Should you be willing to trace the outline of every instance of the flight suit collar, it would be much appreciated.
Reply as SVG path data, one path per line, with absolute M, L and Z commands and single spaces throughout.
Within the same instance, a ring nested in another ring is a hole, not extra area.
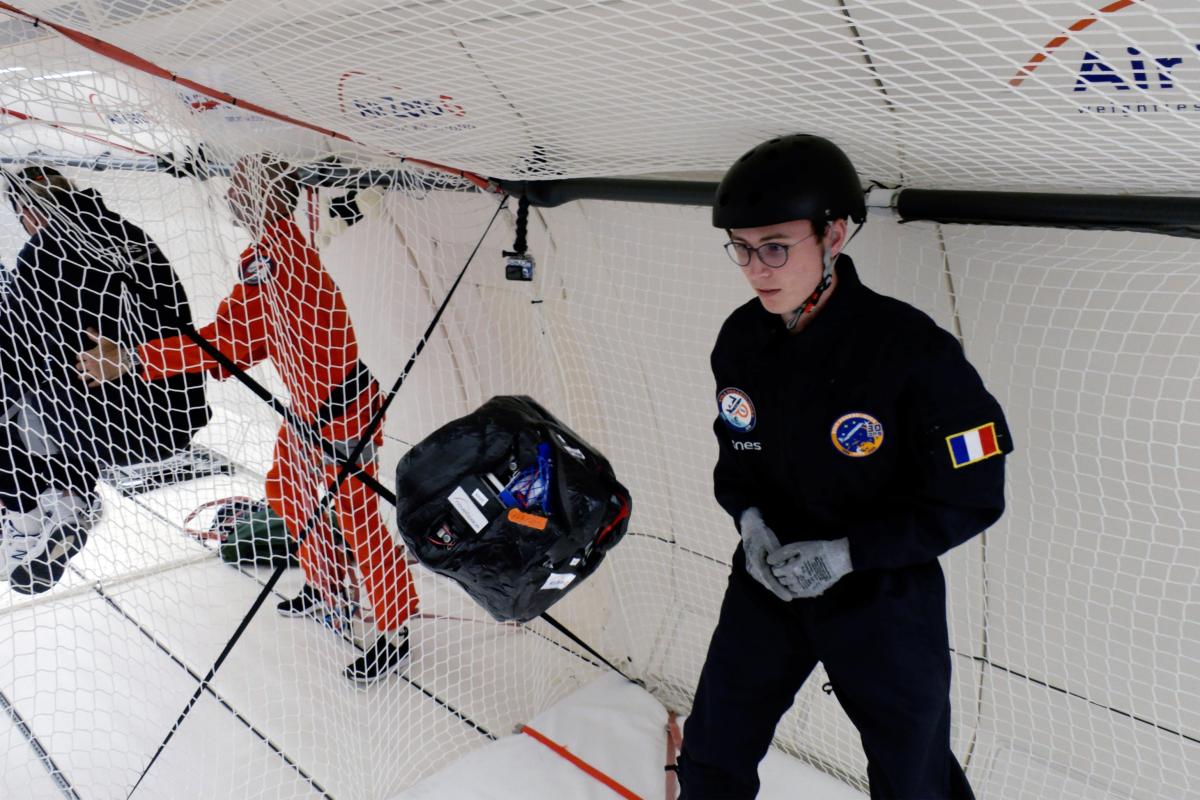
M 849 256 L 843 254 L 838 256 L 834 267 L 837 278 L 837 283 L 829 299 L 804 330 L 797 334 L 797 339 L 810 335 L 815 338 L 836 334 L 844 328 L 853 318 L 853 310 L 856 306 L 864 289 L 852 260 Z
M 802 331 L 794 334 L 787 331 L 781 316 L 768 312 L 759 305 L 771 338 L 777 345 L 793 351 L 807 351 L 824 346 L 844 332 L 854 319 L 854 309 L 858 307 L 866 289 L 859 278 L 852 259 L 848 255 L 842 254 L 837 257 L 834 267 L 837 278 L 836 286 L 825 303 Z
M 264 226 L 262 235 L 259 242 L 263 244 L 273 241 L 285 240 L 293 238 L 294 233 L 299 231 L 293 219 L 286 217 L 283 217 L 267 222 Z

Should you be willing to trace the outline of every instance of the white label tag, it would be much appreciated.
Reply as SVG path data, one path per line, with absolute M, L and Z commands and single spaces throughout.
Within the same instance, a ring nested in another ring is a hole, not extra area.
M 448 500 L 459 514 L 472 528 L 477 534 L 487 525 L 487 520 L 471 500 L 464 489 L 460 485 L 449 495 Z
M 552 589 L 556 590 L 566 588 L 576 579 L 577 575 L 573 573 L 552 573 L 546 580 L 540 589 L 545 590 Z
M 479 489 L 477 488 L 472 491 L 471 496 L 480 507 L 486 507 L 488 500 L 487 496 Z

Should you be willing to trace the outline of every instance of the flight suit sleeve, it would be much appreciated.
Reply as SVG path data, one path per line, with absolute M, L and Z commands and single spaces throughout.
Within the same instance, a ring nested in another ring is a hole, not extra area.
M 122 321 L 121 283 L 111 266 L 98 259 L 90 259 L 87 254 L 74 248 L 66 250 L 58 265 L 58 280 L 66 282 L 78 292 L 78 306 L 75 310 L 78 315 L 80 327 L 105 333 L 118 327 Z
M 904 435 L 906 486 L 901 496 L 891 498 L 880 514 L 868 516 L 851 526 L 848 533 L 853 569 L 896 568 L 928 562 L 980 533 L 999 519 L 1004 509 L 1005 455 L 1013 450 L 1013 442 L 1001 407 L 988 392 L 956 340 L 945 333 L 909 377 L 900 399 L 900 426 Z
M 4 308 L 3 315 L 0 319 L 0 372 L 6 385 L 18 386 L 26 382 L 25 377 L 28 360 L 28 337 L 22 334 L 21 326 L 22 308 L 11 298 Z
M 719 415 L 712 425 L 720 448 L 718 458 L 714 471 L 714 494 L 719 505 L 733 518 L 735 525 L 738 524 L 743 511 L 755 505 L 752 495 L 752 487 L 743 470 L 737 464 L 730 442 L 729 432 Z
M 713 430 L 718 443 L 718 459 L 713 472 L 715 500 L 730 515 L 737 527 L 743 511 L 756 505 L 752 479 L 748 476 L 742 459 L 738 458 L 733 449 L 729 428 L 722 419 L 719 395 L 722 388 L 736 384 L 734 372 L 741 356 L 748 348 L 738 337 L 746 326 L 740 318 L 740 308 L 722 325 L 710 357 L 710 365 L 714 381 L 714 406 L 717 413 L 713 423 Z
M 5 384 L 19 382 L 19 372 L 17 363 L 18 341 L 13 334 L 14 312 L 11 305 L 5 304 L 0 312 L 0 373 Z
M 23 382 L 24 377 L 25 357 L 29 349 L 28 342 L 28 329 L 22 323 L 29 314 L 25 300 L 29 289 L 25 281 L 20 276 L 30 270 L 24 249 L 17 259 L 17 269 L 5 275 L 4 280 L 3 316 L 0 320 L 0 371 L 6 384 L 18 385 Z
M 234 288 L 230 295 L 221 301 L 214 321 L 199 330 L 199 335 L 216 346 L 218 350 L 240 367 L 247 368 L 264 359 L 267 354 L 267 335 L 265 299 L 260 285 L 249 285 L 241 281 Z M 137 348 L 137 358 L 142 367 L 142 377 L 148 381 L 182 373 L 212 371 L 219 378 L 229 377 L 228 371 L 187 336 L 175 336 L 144 343 Z

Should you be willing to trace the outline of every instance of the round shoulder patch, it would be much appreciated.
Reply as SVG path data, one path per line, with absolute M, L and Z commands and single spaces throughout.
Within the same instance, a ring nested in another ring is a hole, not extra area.
M 718 406 L 720 415 L 723 421 L 733 430 L 742 433 L 748 432 L 753 429 L 756 423 L 756 415 L 754 406 L 748 395 L 742 390 L 730 387 L 722 390 L 718 393 Z
M 275 264 L 267 254 L 259 251 L 255 247 L 242 260 L 239 271 L 239 278 L 242 283 L 252 286 L 263 284 L 273 279 L 275 268 Z
M 875 417 L 861 412 L 851 412 L 840 417 L 833 425 L 831 431 L 831 439 L 836 449 L 845 455 L 853 457 L 865 457 L 877 451 L 884 441 L 884 428 Z

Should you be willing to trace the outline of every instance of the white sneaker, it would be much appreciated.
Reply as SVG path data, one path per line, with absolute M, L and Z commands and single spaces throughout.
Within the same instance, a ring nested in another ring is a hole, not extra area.
M 47 530 L 43 524 L 43 514 L 40 507 L 30 512 L 5 511 L 0 526 L 0 579 L 8 581 L 13 570 L 44 552 L 49 538 Z
M 100 519 L 101 507 L 98 495 L 91 502 L 81 497 L 55 489 L 49 489 L 38 496 L 38 506 L 44 515 L 46 523 L 49 527 L 62 526 L 81 528 L 86 532 L 90 531 Z
M 100 517 L 99 501 L 89 502 L 83 498 L 57 490 L 48 490 L 38 496 L 38 510 L 13 521 L 12 528 L 5 528 L 12 541 L 8 556 L 8 575 L 12 590 L 26 594 L 38 594 L 51 588 L 62 578 L 68 561 L 84 547 L 89 532 Z M 38 530 L 32 530 L 36 518 Z

